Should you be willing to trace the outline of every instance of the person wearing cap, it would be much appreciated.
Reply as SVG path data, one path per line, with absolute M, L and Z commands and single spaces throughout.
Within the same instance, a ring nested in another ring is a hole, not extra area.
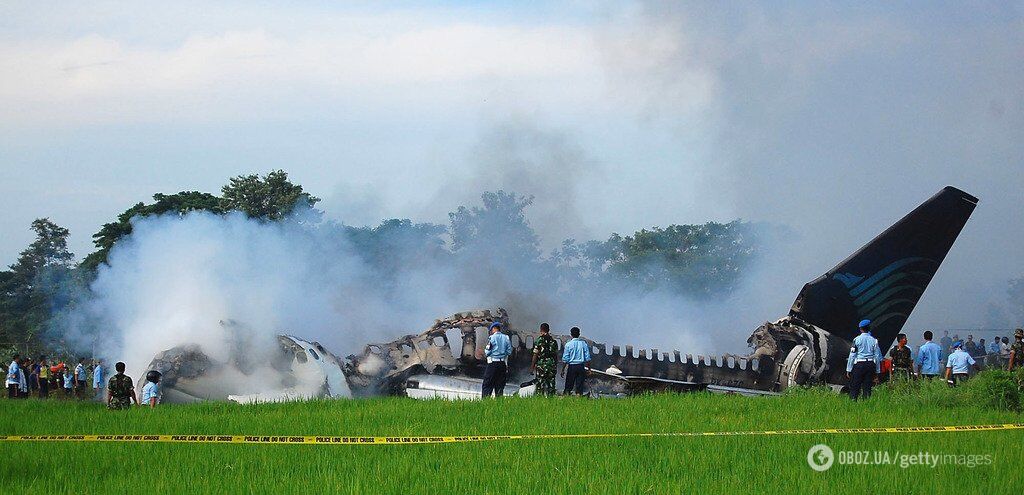
M 878 382 L 878 375 L 880 371 L 882 356 L 877 340 L 870 333 L 870 320 L 864 319 L 858 325 L 861 334 L 854 338 L 849 355 L 846 369 L 849 382 L 848 386 L 850 398 L 855 401 L 861 396 L 866 399 L 870 397 L 873 384 Z
M 590 345 L 580 338 L 581 330 L 577 327 L 572 327 L 570 331 L 572 339 L 565 344 L 562 357 L 563 365 L 561 374 L 565 379 L 563 395 L 571 393 L 582 395 L 584 391 L 584 381 L 589 369 L 589 363 L 591 359 Z
M 158 403 L 160 398 L 159 387 L 159 382 L 162 375 L 159 371 L 152 370 L 147 373 L 146 377 L 147 383 L 144 385 L 139 403 L 144 406 L 148 405 L 151 408 L 155 408 Z
M 1015 330 L 1014 335 L 1015 339 L 1013 344 L 1011 345 L 1008 359 L 1007 370 L 1012 370 L 1024 367 L 1024 329 L 1019 328 Z
M 507 379 L 507 365 L 506 361 L 513 351 L 509 337 L 502 332 L 501 322 L 494 322 L 489 327 L 490 335 L 485 349 L 485 353 L 487 363 L 483 377 L 482 392 L 482 397 L 486 398 L 492 396 L 503 397 L 505 387 Z
M 892 379 L 909 380 L 913 372 L 913 362 L 911 349 L 907 344 L 908 339 L 906 334 L 901 333 L 897 335 L 897 345 L 890 350 L 890 355 L 893 367 L 892 374 Z
M 941 362 L 940 358 L 941 350 L 940 346 L 932 341 L 933 335 L 932 331 L 925 331 L 923 335 L 925 342 L 919 348 L 917 357 L 915 361 L 918 375 L 928 379 L 932 379 L 939 375 L 941 368 Z
M 980 370 L 973 357 L 963 349 L 964 345 L 963 341 L 957 340 L 953 345 L 953 351 L 947 359 L 946 378 L 950 386 L 956 386 L 959 382 L 967 379 L 969 375 L 971 365 Z

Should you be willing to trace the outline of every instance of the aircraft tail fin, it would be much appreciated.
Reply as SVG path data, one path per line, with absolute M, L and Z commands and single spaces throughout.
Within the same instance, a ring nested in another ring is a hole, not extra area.
M 858 333 L 857 324 L 862 319 L 872 319 L 872 333 L 883 349 L 888 349 L 914 308 L 977 204 L 978 199 L 961 190 L 947 186 L 823 275 L 805 285 L 791 308 L 790 315 L 849 340 Z

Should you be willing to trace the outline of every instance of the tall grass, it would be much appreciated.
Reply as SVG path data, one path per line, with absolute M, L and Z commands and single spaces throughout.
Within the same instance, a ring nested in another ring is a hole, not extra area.
M 1024 431 L 999 432 L 760 437 L 640 438 L 514 441 L 490 443 L 396 446 L 339 446 L 20 443 L 1 445 L 0 485 L 21 492 L 204 492 L 485 493 L 674 493 L 712 490 L 725 493 L 963 492 L 958 486 L 982 493 L 1005 493 L 1019 477 Z M 1017 412 L 959 400 L 967 391 L 952 391 L 937 383 L 893 388 L 882 386 L 871 400 L 854 403 L 831 392 L 813 389 L 771 398 L 699 394 L 647 396 L 615 400 L 541 398 L 456 402 L 385 399 L 246 405 L 210 403 L 109 412 L 95 403 L 47 401 L 0 401 L 0 434 L 116 434 L 405 435 L 711 431 L 999 423 L 1023 421 Z M 836 450 L 883 450 L 893 453 L 992 454 L 993 464 L 974 468 L 835 465 L 823 474 L 810 469 L 805 461 L 809 446 L 824 442 Z

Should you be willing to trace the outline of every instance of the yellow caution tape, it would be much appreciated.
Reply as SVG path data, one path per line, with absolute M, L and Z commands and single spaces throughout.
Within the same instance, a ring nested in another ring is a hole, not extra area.
M 0 435 L 0 441 L 13 442 L 36 441 L 86 442 L 178 443 L 252 444 L 355 445 L 460 443 L 511 440 L 585 439 L 728 436 L 796 435 L 829 434 L 865 434 L 991 431 L 1024 429 L 1024 423 L 1008 424 L 904 427 L 795 429 L 787 430 L 695 432 L 639 433 L 546 434 L 467 436 L 265 436 L 243 435 Z

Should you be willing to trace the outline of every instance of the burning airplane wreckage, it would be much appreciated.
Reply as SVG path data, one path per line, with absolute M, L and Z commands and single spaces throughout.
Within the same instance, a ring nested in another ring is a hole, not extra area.
M 750 394 L 774 394 L 794 386 L 820 384 L 842 387 L 846 383 L 845 364 L 858 321 L 872 319 L 872 332 L 883 349 L 889 349 L 976 206 L 978 199 L 953 187 L 946 187 L 835 267 L 802 287 L 787 316 L 759 326 L 746 341 L 752 351 L 743 355 L 705 356 L 606 345 L 591 341 L 593 359 L 587 383 L 591 396 L 619 396 L 645 392 L 706 390 Z M 437 321 L 424 332 L 399 338 L 393 342 L 367 345 L 361 354 L 340 358 L 318 344 L 290 335 L 278 336 L 279 351 L 268 366 L 255 367 L 241 359 L 241 350 L 227 363 L 214 362 L 196 346 L 180 346 L 157 355 L 149 367 L 163 372 L 164 401 L 229 400 L 239 402 L 272 401 L 317 397 L 354 397 L 402 395 L 418 398 L 479 398 L 484 367 L 483 348 L 487 341 L 487 326 L 498 320 L 513 343 L 505 395 L 531 395 L 534 389 L 530 367 L 532 347 L 538 333 L 515 327 L 506 311 L 499 309 L 458 313 Z M 231 383 L 279 384 L 272 391 L 229 389 Z M 555 335 L 561 347 L 570 337 Z

